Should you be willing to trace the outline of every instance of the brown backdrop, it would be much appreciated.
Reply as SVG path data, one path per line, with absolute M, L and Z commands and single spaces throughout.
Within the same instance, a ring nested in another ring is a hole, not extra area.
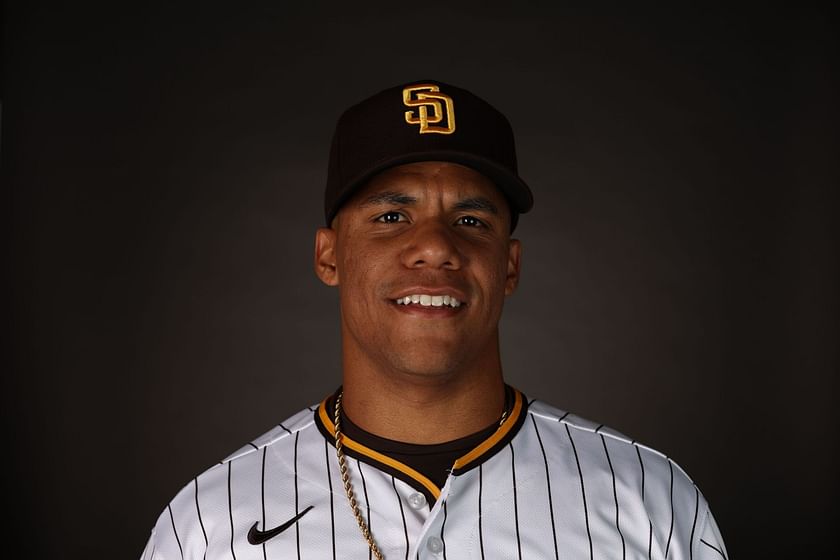
M 507 113 L 517 134 L 522 173 L 535 192 L 536 206 L 516 230 L 524 245 L 524 277 L 520 292 L 509 300 L 502 326 L 505 375 L 528 395 L 609 425 L 669 454 L 697 480 L 716 513 L 732 558 L 807 557 L 832 541 L 837 499 L 837 364 L 838 316 L 836 23 L 822 13 L 624 13 L 616 10 L 585 14 L 536 4 L 516 9 L 484 3 L 357 8 L 262 1 L 217 6 L 167 7 L 6 5 L 2 118 L 3 188 L 11 288 L 6 317 L 13 334 L 3 377 L 4 460 L 5 545 L 33 558 L 136 558 L 161 508 L 191 477 L 303 406 L 320 400 L 339 380 L 337 298 L 311 272 L 312 231 L 318 226 L 331 126 L 345 105 L 401 81 L 431 77 L 472 89 Z

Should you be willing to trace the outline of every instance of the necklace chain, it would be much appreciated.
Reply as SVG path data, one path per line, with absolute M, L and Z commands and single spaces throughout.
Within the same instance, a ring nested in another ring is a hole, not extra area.
M 336 453 L 342 482 L 353 514 L 356 520 L 361 532 L 367 543 L 372 553 L 377 560 L 384 560 L 383 556 L 376 543 L 362 515 L 353 490 L 343 450 L 343 434 L 341 431 L 341 404 L 343 391 L 338 393 L 335 405 L 335 415 L 334 419 L 335 431 L 335 441 Z
M 336 454 L 338 462 L 341 478 L 348 501 L 359 528 L 373 555 L 378 560 L 385 560 L 375 541 L 366 522 L 363 517 L 355 496 L 350 477 L 343 448 L 343 434 L 341 430 L 341 404 L 344 391 L 340 391 L 336 398 L 334 416 Z M 506 406 L 499 421 L 500 428 L 504 423 L 508 413 Z

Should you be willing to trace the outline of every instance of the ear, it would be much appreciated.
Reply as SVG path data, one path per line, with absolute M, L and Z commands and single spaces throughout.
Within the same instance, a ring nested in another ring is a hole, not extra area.
M 338 271 L 336 265 L 336 230 L 328 228 L 320 228 L 316 231 L 315 242 L 314 266 L 316 274 L 321 281 L 329 286 L 336 286 L 339 284 Z
M 509 295 L 513 294 L 517 287 L 519 281 L 520 273 L 521 242 L 517 239 L 511 239 L 509 242 L 509 251 L 507 265 L 507 273 L 505 287 L 505 295 Z

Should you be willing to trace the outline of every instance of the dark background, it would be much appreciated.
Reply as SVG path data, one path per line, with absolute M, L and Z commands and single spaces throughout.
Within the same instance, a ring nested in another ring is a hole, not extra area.
M 524 276 L 519 293 L 509 300 L 501 330 L 507 379 L 528 394 L 608 425 L 669 454 L 691 474 L 712 505 L 732 558 L 810 557 L 835 540 L 837 507 L 838 205 L 837 23 L 823 12 L 781 7 L 742 12 L 605 10 L 588 14 L 541 5 L 410 3 L 366 7 L 260 1 L 189 6 L 7 4 L 4 14 L 2 124 L 3 205 L 11 296 L 4 315 L 12 333 L 2 388 L 4 451 L 4 550 L 21 546 L 20 558 L 136 558 L 164 505 L 191 477 L 339 384 L 337 295 L 312 274 L 313 232 L 322 222 L 321 205 L 331 127 L 344 107 L 384 87 L 430 77 L 473 89 L 507 114 L 517 134 L 521 175 L 532 185 L 537 205 L 515 232 L 524 242 Z

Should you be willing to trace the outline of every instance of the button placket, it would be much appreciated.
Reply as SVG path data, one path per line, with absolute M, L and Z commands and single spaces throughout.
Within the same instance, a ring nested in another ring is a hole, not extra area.
M 442 489 L 440 495 L 429 511 L 422 508 L 416 511 L 421 514 L 426 512 L 423 528 L 417 536 L 416 544 L 412 545 L 411 557 L 426 558 L 435 557 L 439 554 L 442 556 L 444 544 L 440 537 L 442 518 L 442 503 L 446 500 L 449 495 L 452 478 L 451 475 Z M 433 549 L 437 550 L 439 545 L 439 551 L 435 552 Z

